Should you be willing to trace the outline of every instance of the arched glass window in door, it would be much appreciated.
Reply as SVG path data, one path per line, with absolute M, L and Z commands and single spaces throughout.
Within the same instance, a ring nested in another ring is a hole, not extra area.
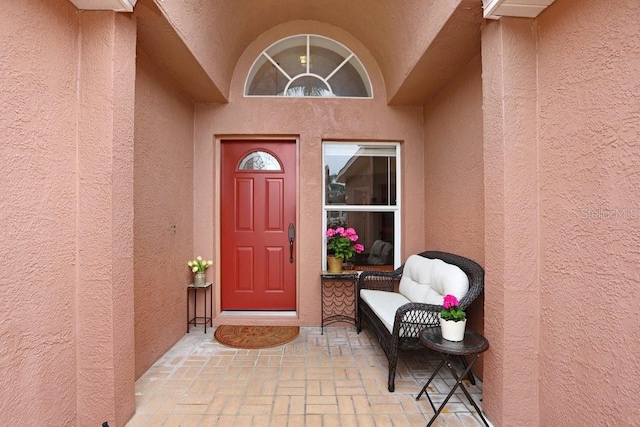
M 246 80 L 245 96 L 331 97 L 372 98 L 371 84 L 366 70 L 356 55 L 343 45 L 331 39 L 316 35 L 296 35 L 280 40 L 264 50 L 255 61 Z
M 237 170 L 252 171 L 281 171 L 282 169 L 280 162 L 271 154 L 263 151 L 255 151 L 245 156 L 241 161 Z

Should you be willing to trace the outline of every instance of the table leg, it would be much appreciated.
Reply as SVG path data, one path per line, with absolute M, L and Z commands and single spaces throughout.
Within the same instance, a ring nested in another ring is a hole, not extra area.
M 321 279 L 321 299 L 320 297 L 321 303 L 321 335 L 323 335 L 324 329 L 324 300 L 325 296 L 324 291 L 325 293 L 324 284 L 325 286 L 324 280 Z
M 197 317 L 198 319 L 197 312 L 198 312 L 197 305 L 197 294 L 198 288 L 194 288 L 194 321 L 193 323 L 195 328 L 197 325 Z
M 204 332 L 206 335 L 207 323 L 207 307 L 206 300 L 207 292 L 207 288 L 205 288 L 204 303 Z
M 441 412 L 446 404 L 451 398 L 458 387 L 461 387 L 464 393 L 470 401 L 470 402 L 476 410 L 483 423 L 488 427 L 490 427 L 479 408 L 467 390 L 462 380 L 468 373 L 480 355 L 476 354 L 474 358 L 463 371 L 462 375 L 458 376 L 454 367 L 445 354 L 442 354 L 443 361 L 446 365 L 456 380 L 456 383 L 435 413 L 427 425 L 427 427 L 430 427 Z
M 452 367 L 449 368 L 453 375 L 463 392 L 465 394 L 469 401 L 476 410 L 485 425 L 489 427 L 489 425 L 483 415 L 480 409 L 470 394 L 462 381 L 466 374 L 470 372 L 471 368 L 476 361 L 479 357 L 479 354 L 476 354 L 472 361 L 466 368 L 463 374 L 459 378 L 455 371 Z
M 467 397 L 470 402 L 476 409 L 479 413 L 479 409 L 476 405 L 473 399 L 466 388 L 462 382 L 464 375 L 460 377 L 457 376 L 456 372 L 455 372 L 450 368 L 455 379 L 460 383 L 461 387 L 462 390 Z M 471 364 L 475 363 L 476 359 L 480 356 L 476 355 L 473 360 Z M 467 368 L 468 371 L 471 368 Z
M 436 409 L 427 392 L 427 389 L 429 385 L 435 377 L 439 371 L 445 363 L 445 362 L 446 361 L 442 360 L 429 379 L 416 398 L 418 401 L 422 394 L 426 395 L 435 413 Z
M 190 319 L 189 301 L 190 297 L 190 291 L 188 287 L 187 289 L 187 333 L 189 333 Z
M 472 385 L 476 385 L 475 378 L 472 371 L 470 369 L 468 372 L 468 378 L 470 382 Z M 463 354 L 460 358 L 462 362 L 464 368 L 466 369 L 468 365 L 468 363 L 465 356 Z

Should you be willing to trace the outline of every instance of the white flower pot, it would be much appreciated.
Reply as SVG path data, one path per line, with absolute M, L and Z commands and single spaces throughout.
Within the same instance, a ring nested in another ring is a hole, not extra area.
M 440 322 L 442 334 L 443 338 L 447 340 L 456 342 L 463 341 L 465 332 L 466 323 L 466 319 L 462 321 L 444 320 L 440 317 Z

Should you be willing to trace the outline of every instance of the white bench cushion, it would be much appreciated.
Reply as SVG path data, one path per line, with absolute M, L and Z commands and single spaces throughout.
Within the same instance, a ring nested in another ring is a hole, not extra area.
M 364 289 L 360 291 L 360 295 L 363 301 L 365 301 L 375 314 L 383 323 L 391 334 L 393 331 L 393 325 L 397 309 L 410 302 L 407 298 L 400 294 L 395 292 Z
M 405 263 L 399 286 L 399 292 L 412 302 L 418 302 L 437 305 L 442 305 L 444 296 L 448 294 L 454 295 L 459 301 L 465 296 L 469 289 L 469 283 L 467 275 L 458 267 L 447 263 L 439 259 L 431 259 L 416 255 L 411 255 Z

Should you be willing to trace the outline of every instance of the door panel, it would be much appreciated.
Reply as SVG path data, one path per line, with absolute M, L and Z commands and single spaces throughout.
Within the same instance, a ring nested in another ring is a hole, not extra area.
M 252 179 L 238 179 L 237 182 L 236 203 L 235 207 L 236 217 L 237 217 L 235 226 L 238 231 L 253 231 L 253 224 L 254 208 L 253 204 L 254 200 L 253 191 L 253 187 L 254 183 Z
M 296 263 L 289 260 L 288 225 L 295 222 L 296 203 L 295 196 L 295 143 L 291 141 L 222 141 L 221 213 L 221 310 L 296 310 Z M 279 161 L 279 167 L 273 163 L 271 156 Z M 262 163 L 262 158 L 269 161 Z
M 267 264 L 267 279 L 266 290 L 267 292 L 274 291 L 284 291 L 283 284 L 283 274 L 282 267 L 284 264 L 283 248 L 267 248 L 266 252 L 268 261 Z
M 237 264 L 235 268 L 237 279 L 235 285 L 236 292 L 253 291 L 254 275 L 254 252 L 253 248 L 243 247 L 237 247 L 236 250 L 237 258 L 236 256 Z
M 283 197 L 283 181 L 280 179 L 268 179 L 266 189 L 267 192 L 266 199 L 267 206 L 265 212 L 267 216 L 266 221 L 266 229 L 272 231 L 283 231 L 283 212 L 282 210 L 284 202 Z

